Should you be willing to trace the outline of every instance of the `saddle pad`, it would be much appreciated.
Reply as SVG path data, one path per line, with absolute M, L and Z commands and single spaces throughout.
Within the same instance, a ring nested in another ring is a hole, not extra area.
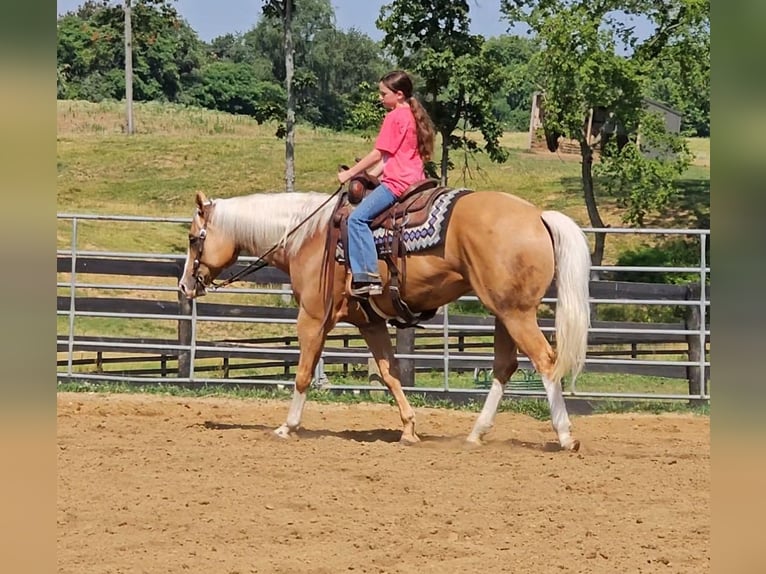
M 423 224 L 412 227 L 405 227 L 402 232 L 403 243 L 407 253 L 411 253 L 426 250 L 439 245 L 444 241 L 449 220 L 456 199 L 461 196 L 472 191 L 466 188 L 457 188 L 442 193 L 435 199 L 428 217 Z M 384 228 L 373 229 L 373 236 L 377 250 L 380 254 L 381 249 L 390 244 L 394 233 Z M 344 261 L 344 249 L 340 238 L 336 251 L 336 260 L 340 262 Z

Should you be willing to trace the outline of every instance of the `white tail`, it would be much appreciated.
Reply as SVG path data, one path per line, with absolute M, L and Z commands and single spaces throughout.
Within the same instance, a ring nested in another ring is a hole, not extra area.
M 553 238 L 556 270 L 557 298 L 555 317 L 556 339 L 556 361 L 553 372 L 553 380 L 559 382 L 564 375 L 570 373 L 573 380 L 580 373 L 584 365 L 587 348 L 587 339 L 590 322 L 589 291 L 590 270 L 591 264 L 588 241 L 580 228 L 570 217 L 556 211 L 543 211 L 542 218 L 550 230 Z

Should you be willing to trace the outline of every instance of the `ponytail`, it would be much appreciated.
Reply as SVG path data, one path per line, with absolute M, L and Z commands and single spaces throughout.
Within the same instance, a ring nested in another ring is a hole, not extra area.
M 431 160 L 433 154 L 435 134 L 432 122 L 427 112 L 417 98 L 413 96 L 408 100 L 415 120 L 419 154 L 424 162 Z

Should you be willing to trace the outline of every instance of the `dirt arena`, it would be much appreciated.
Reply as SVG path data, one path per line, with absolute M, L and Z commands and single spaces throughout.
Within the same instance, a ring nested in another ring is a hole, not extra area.
M 519 414 L 500 413 L 484 447 L 470 450 L 463 445 L 476 413 L 416 408 L 421 443 L 413 447 L 400 446 L 397 410 L 387 405 L 325 405 L 308 401 L 299 438 L 287 441 L 272 438 L 269 431 L 283 422 L 288 406 L 285 402 L 229 399 L 59 393 L 58 402 L 57 556 L 59 574 L 168 573 L 242 574 L 255 573 L 566 573 L 698 573 L 710 571 L 710 418 L 690 415 L 596 415 L 573 417 L 573 432 L 582 442 L 580 453 L 555 452 L 551 425 Z

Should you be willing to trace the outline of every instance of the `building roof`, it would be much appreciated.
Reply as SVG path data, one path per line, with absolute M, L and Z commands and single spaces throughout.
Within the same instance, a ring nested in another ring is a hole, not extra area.
M 669 105 L 660 101 L 656 100 L 646 97 L 644 97 L 643 100 L 645 103 L 650 104 L 655 107 L 659 108 L 665 111 L 681 117 L 683 116 L 682 112 L 669 106 Z

